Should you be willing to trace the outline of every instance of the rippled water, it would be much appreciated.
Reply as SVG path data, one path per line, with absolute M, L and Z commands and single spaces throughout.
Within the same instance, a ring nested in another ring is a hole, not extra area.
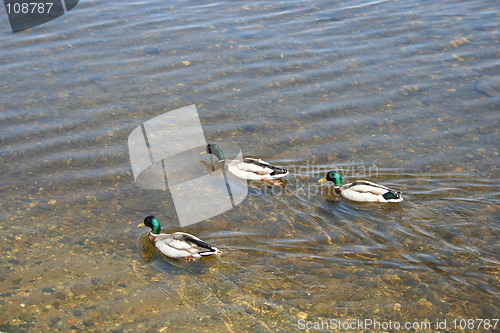
M 1 43 L 0 89 L 2 200 L 0 291 L 0 331 L 7 332 L 170 332 L 186 330 L 208 332 L 289 331 L 317 325 L 371 319 L 380 325 L 414 323 L 417 332 L 460 331 L 464 319 L 486 319 L 493 324 L 499 309 L 499 255 L 498 122 L 499 118 L 498 13 L 497 1 L 430 2 L 382 1 L 224 1 L 202 4 L 197 1 L 162 2 L 82 1 L 70 13 L 32 30 L 11 34 L 6 15 L 0 15 Z M 147 240 L 145 230 L 134 227 L 147 215 L 157 215 L 166 231 L 180 230 L 169 191 L 140 190 L 133 181 L 126 139 L 132 130 L 150 118 L 190 104 L 196 104 L 207 140 L 228 142 L 241 147 L 245 156 L 256 156 L 292 170 L 284 185 L 253 184 L 245 201 L 226 213 L 182 229 L 211 242 L 225 253 L 219 258 L 208 258 L 188 265 L 163 258 Z M 347 181 L 362 177 L 402 190 L 406 202 L 390 205 L 358 204 L 338 198 L 330 188 L 315 183 L 328 169 L 341 169 Z M 493 329 L 476 320 L 473 327 L 485 332 Z

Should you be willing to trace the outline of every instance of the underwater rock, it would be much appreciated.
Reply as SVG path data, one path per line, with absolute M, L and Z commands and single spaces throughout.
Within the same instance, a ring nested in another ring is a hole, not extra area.
M 159 54 L 160 52 L 159 48 L 151 46 L 146 46 L 144 49 L 144 53 L 147 54 Z
M 487 77 L 477 82 L 476 86 L 476 90 L 483 94 L 487 96 L 493 97 L 500 96 L 500 77 Z

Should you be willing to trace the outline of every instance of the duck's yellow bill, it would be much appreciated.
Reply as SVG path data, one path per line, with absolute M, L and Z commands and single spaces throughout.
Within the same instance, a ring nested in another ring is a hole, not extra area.
M 202 151 L 200 154 L 200 155 L 205 154 L 207 154 L 207 151 Z
M 147 226 L 143 223 L 145 222 L 143 222 L 138 225 L 136 226 L 139 227 L 145 227 Z
M 319 183 L 327 181 L 326 177 L 323 178 L 317 181 Z

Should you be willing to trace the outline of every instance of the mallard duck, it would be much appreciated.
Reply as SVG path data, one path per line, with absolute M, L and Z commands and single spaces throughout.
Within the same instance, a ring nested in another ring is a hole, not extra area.
M 145 221 L 137 226 L 140 227 L 150 227 L 149 239 L 162 253 L 168 257 L 176 259 L 177 258 L 183 258 L 194 259 L 215 254 L 218 255 L 222 253 L 221 251 L 193 235 L 182 232 L 175 232 L 171 234 L 160 233 L 161 227 L 159 221 L 153 216 L 148 216 L 143 220 Z
M 234 160 L 226 164 L 226 158 L 221 148 L 216 144 L 208 144 L 204 153 L 212 154 L 216 156 L 220 164 L 226 168 L 231 173 L 238 178 L 245 180 L 259 180 L 274 181 L 286 176 L 289 173 L 287 169 L 276 167 L 261 159 L 245 158 L 241 161 Z
M 332 181 L 335 186 L 334 188 L 336 193 L 350 200 L 361 202 L 399 202 L 403 201 L 400 191 L 395 191 L 381 185 L 365 180 L 358 180 L 352 183 L 342 185 L 342 176 L 337 172 L 329 171 L 326 176 L 318 181 L 318 183 L 326 181 Z

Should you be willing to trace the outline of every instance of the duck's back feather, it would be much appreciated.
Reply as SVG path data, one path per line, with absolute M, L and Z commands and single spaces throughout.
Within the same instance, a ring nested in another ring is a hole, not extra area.
M 272 165 L 264 160 L 251 158 L 246 158 L 242 161 L 235 161 L 231 162 L 228 166 L 228 170 L 236 176 L 243 179 L 251 180 L 274 179 L 282 178 L 288 174 L 287 170 Z
M 376 195 L 382 195 L 386 193 L 387 191 L 391 191 L 390 189 L 384 186 L 368 181 L 355 181 L 355 182 L 342 186 L 342 189 L 350 189 L 357 192 L 364 193 L 372 193 Z
M 261 159 L 247 158 L 243 159 L 246 163 L 250 163 L 261 167 L 266 169 L 270 169 L 271 171 L 269 174 L 272 176 L 282 175 L 284 176 L 289 173 L 286 169 L 277 167 L 272 165 L 269 163 Z
M 197 237 L 190 234 L 179 232 L 177 232 L 172 234 L 173 238 L 181 244 L 190 244 L 192 248 L 196 247 L 200 250 L 209 251 L 215 251 L 215 249 L 209 244 L 203 241 Z
M 349 184 L 344 185 L 337 191 L 341 193 L 341 195 L 351 200 L 363 202 L 398 202 L 403 201 L 403 199 L 400 192 L 392 190 L 384 186 L 368 181 L 356 181 Z
M 190 256 L 197 257 L 215 254 L 220 252 L 219 250 L 195 236 L 187 233 L 180 232 L 176 232 L 171 234 L 163 234 L 155 235 L 154 239 L 154 243 L 157 248 L 167 256 L 177 258 Z

